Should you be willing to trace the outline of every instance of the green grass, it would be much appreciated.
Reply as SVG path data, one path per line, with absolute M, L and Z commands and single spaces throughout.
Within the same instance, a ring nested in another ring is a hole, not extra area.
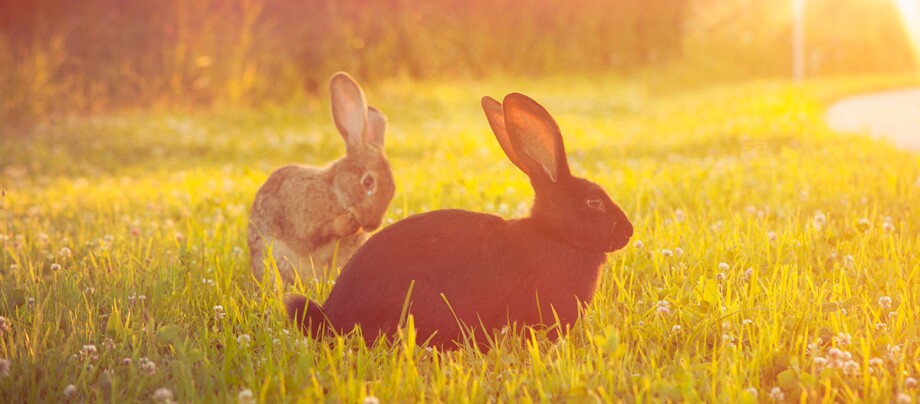
M 830 133 L 821 119 L 825 102 L 846 93 L 904 82 L 903 78 L 839 79 L 796 85 L 779 82 L 744 83 L 668 94 L 615 78 L 589 79 L 561 78 L 536 81 L 504 80 L 442 84 L 395 82 L 368 90 L 368 99 L 390 117 L 387 146 L 398 188 L 386 221 L 437 208 L 462 208 L 514 217 L 526 211 L 532 197 L 528 182 L 501 153 L 479 108 L 479 97 L 521 90 L 546 105 L 562 127 L 573 172 L 601 184 L 631 217 L 637 232 L 629 247 L 610 255 L 594 302 L 566 338 L 550 344 L 538 333 L 524 345 L 503 339 L 487 354 L 468 348 L 443 353 L 415 347 L 411 328 L 390 342 L 367 347 L 354 335 L 320 342 L 303 339 L 285 319 L 280 299 L 294 291 L 322 301 L 332 285 L 300 284 L 288 290 L 259 288 L 249 274 L 245 238 L 248 205 L 271 170 L 289 162 L 326 163 L 344 151 L 323 99 L 311 101 L 305 110 L 219 111 L 196 113 L 140 112 L 53 121 L 36 128 L 28 137 L 4 136 L 0 142 L 0 185 L 5 191 L 0 212 L 0 313 L 8 325 L 0 334 L 0 359 L 10 360 L 10 374 L 0 378 L 0 402 L 63 401 L 66 385 L 75 386 L 74 401 L 149 401 L 159 387 L 171 390 L 179 402 L 235 401 L 239 392 L 249 388 L 257 401 L 362 401 L 367 395 L 389 401 L 646 401 L 650 400 L 742 402 L 769 401 L 772 388 L 779 387 L 787 401 L 891 401 L 901 392 L 915 398 L 920 390 L 906 386 L 908 377 L 920 377 L 920 215 L 920 158 L 876 140 Z M 815 357 L 828 358 L 835 347 L 851 354 L 850 368 L 815 365 Z M 143 357 L 156 364 L 152 375 L 139 366 Z M 883 295 L 892 298 L 891 308 L 879 305 Z M 80 351 L 95 344 L 95 354 Z

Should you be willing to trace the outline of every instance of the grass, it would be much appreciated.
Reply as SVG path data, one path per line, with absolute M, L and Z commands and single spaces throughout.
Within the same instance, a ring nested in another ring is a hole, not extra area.
M 412 329 L 369 348 L 352 335 L 321 342 L 303 339 L 285 319 L 280 298 L 293 291 L 323 301 L 331 284 L 299 284 L 288 290 L 258 287 L 250 276 L 245 241 L 246 213 L 257 188 L 273 169 L 290 162 L 325 163 L 344 152 L 323 100 L 312 100 L 305 110 L 215 111 L 199 113 L 141 112 L 59 120 L 39 126 L 27 137 L 4 136 L 0 142 L 0 184 L 6 193 L 0 202 L 0 313 L 7 326 L 0 331 L 0 358 L 10 361 L 9 375 L 0 378 L 0 402 L 63 401 L 69 384 L 73 401 L 148 401 L 165 387 L 181 402 L 233 401 L 247 388 L 257 401 L 361 401 L 373 395 L 383 401 L 699 401 L 744 402 L 769 401 L 776 387 L 786 401 L 892 401 L 901 393 L 916 398 L 920 391 L 907 380 L 920 377 L 920 216 L 920 158 L 869 138 L 831 134 L 821 120 L 824 103 L 843 94 L 905 82 L 903 78 L 834 79 L 798 85 L 780 82 L 754 82 L 668 93 L 613 78 L 566 78 L 449 83 L 392 83 L 368 89 L 368 99 L 390 117 L 387 146 L 398 188 L 386 222 L 431 209 L 461 208 L 513 217 L 525 213 L 532 197 L 528 182 L 502 155 L 478 106 L 478 97 L 520 90 L 543 102 L 562 126 L 573 172 L 598 182 L 620 203 L 637 228 L 632 244 L 609 257 L 595 301 L 566 337 L 552 344 L 537 334 L 523 345 L 501 338 L 488 354 L 466 347 L 450 353 L 415 347 Z

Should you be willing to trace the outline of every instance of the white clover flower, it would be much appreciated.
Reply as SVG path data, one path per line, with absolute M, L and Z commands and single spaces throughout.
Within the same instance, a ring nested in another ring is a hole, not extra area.
M 19 265 L 15 264 L 11 264 L 9 267 L 10 272 L 15 272 L 19 270 Z
M 636 240 L 633 242 L 633 246 L 637 249 L 643 249 L 644 245 L 644 243 L 640 240 Z
M 834 338 L 835 343 L 840 346 L 844 347 L 849 346 L 852 342 L 852 336 L 849 334 L 843 332 L 839 332 L 837 336 L 835 337 Z
M 0 337 L 2 337 L 5 333 L 10 331 L 10 328 L 7 321 L 5 317 L 1 316 L 0 317 Z
M 132 359 L 128 357 L 126 357 L 121 360 L 121 364 L 127 366 L 131 365 L 132 361 Z
M 680 333 L 682 329 L 681 325 L 675 325 L 673 326 L 672 327 L 671 332 L 675 334 Z
M 726 276 L 724 273 L 720 272 L 721 273 L 716 274 L 715 279 L 720 282 L 722 282 L 725 280 Z
M 729 270 L 730 268 L 729 264 L 724 262 L 720 262 L 718 265 L 718 269 L 723 272 Z
M 888 221 L 885 221 L 883 224 L 883 231 L 890 233 L 895 231 L 895 229 L 894 224 Z
M 767 233 L 767 237 L 770 242 L 773 242 L 777 240 L 777 233 L 774 231 L 770 231 Z
M 746 326 L 749 325 L 753 324 L 753 320 L 751 319 L 744 319 L 742 322 L 742 324 Z
M 844 258 L 844 266 L 849 269 L 851 269 L 851 270 L 855 268 L 855 260 L 853 256 L 851 255 L 846 255 Z
M 849 360 L 844 363 L 842 368 L 843 370 L 843 374 L 847 376 L 858 376 L 860 367 L 858 363 L 852 360 Z
M 77 389 L 75 385 L 71 384 L 65 387 L 63 393 L 66 398 L 70 398 L 74 397 L 77 393 Z
M 870 366 L 882 366 L 884 363 L 883 359 L 876 357 L 872 358 L 868 362 Z
M 98 356 L 98 351 L 96 346 L 92 344 L 82 346 L 80 353 L 80 357 L 84 360 L 91 360 L 89 361 L 95 360 Z
M 883 296 L 879 298 L 878 303 L 881 309 L 886 310 L 892 309 L 891 308 L 893 302 L 891 297 L 889 296 Z
M 373 396 L 365 396 L 362 401 L 363 404 L 378 404 L 381 402 L 380 401 L 377 397 Z
M 905 380 L 904 385 L 906 388 L 911 389 L 917 387 L 918 383 L 917 379 L 913 377 L 907 377 Z
M 53 271 L 57 271 L 61 269 L 61 266 L 59 264 L 55 263 L 51 265 L 50 268 Z
M 238 344 L 242 346 L 247 346 L 251 343 L 251 339 L 250 335 L 246 334 L 243 334 L 239 336 L 238 335 L 237 340 Z
M 146 357 L 139 359 L 138 365 L 140 369 L 144 374 L 149 375 L 153 375 L 157 372 L 157 367 L 155 363 Z
M 226 315 L 226 314 L 222 305 L 214 305 L 213 309 L 218 320 L 219 319 L 223 319 Z
M 871 221 L 867 218 L 862 218 L 857 221 L 857 227 L 862 231 L 867 231 L 871 226 Z
M 153 393 L 152 400 L 157 403 L 171 403 L 175 402 L 173 392 L 167 388 L 159 388 Z
M 783 391 L 778 387 L 774 387 L 771 391 L 769 395 L 770 399 L 776 401 L 783 401 L 785 398 Z
M 883 322 L 880 322 L 876 323 L 875 327 L 877 331 L 881 331 L 887 329 L 887 324 Z
M 679 223 L 684 221 L 685 219 L 685 215 L 682 209 L 677 209 L 674 213 L 675 221 Z
M 238 402 L 241 404 L 254 404 L 256 401 L 252 390 L 248 389 L 244 389 L 239 392 L 238 397 Z
M 753 387 L 749 387 L 745 389 L 745 392 L 756 397 L 758 396 L 758 392 L 757 388 Z
M 70 248 L 66 247 L 62 247 L 58 252 L 58 256 L 62 258 L 68 258 L 72 257 L 72 252 Z
M 214 280 L 213 279 L 203 278 L 202 279 L 202 283 L 209 286 L 216 286 L 216 284 Z
M 674 252 L 677 257 L 683 256 L 682 255 L 684 254 L 684 250 L 682 248 L 678 247 L 674 249 Z
M 671 313 L 670 308 L 669 302 L 665 300 L 660 300 L 662 301 L 658 301 L 657 305 L 657 309 L 656 309 L 658 313 L 663 315 L 667 315 Z
M 827 366 L 829 362 L 826 358 L 818 356 L 817 356 L 812 359 L 814 365 L 816 369 L 816 371 L 820 372 L 820 370 Z
M 11 361 L 7 359 L 0 359 L 0 378 L 9 376 L 11 369 Z
M 672 250 L 668 249 L 662 249 L 661 252 L 662 256 L 667 257 L 672 257 L 673 255 L 673 254 Z
M 898 393 L 896 400 L 897 404 L 907 404 L 912 403 L 913 399 L 912 398 L 909 394 L 901 392 L 902 393 Z

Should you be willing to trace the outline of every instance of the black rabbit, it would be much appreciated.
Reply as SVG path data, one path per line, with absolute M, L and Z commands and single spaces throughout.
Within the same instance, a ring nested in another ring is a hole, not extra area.
M 564 329 L 577 320 L 581 307 L 593 298 L 607 253 L 625 247 L 634 231 L 624 213 L 597 184 L 570 174 L 560 130 L 550 114 L 533 99 L 518 93 L 510 93 L 503 99 L 503 105 L 489 97 L 482 98 L 482 105 L 494 134 L 508 158 L 530 178 L 535 194 L 531 216 L 509 221 L 497 216 L 460 210 L 439 210 L 411 216 L 387 227 L 369 239 L 353 256 L 343 269 L 325 304 L 321 307 L 302 296 L 293 296 L 287 300 L 288 314 L 306 333 L 314 335 L 329 328 L 343 333 L 359 324 L 369 345 L 381 334 L 392 335 L 397 329 L 408 297 L 408 312 L 413 315 L 419 341 L 451 349 L 472 331 L 481 344 L 493 330 L 512 323 L 529 326 L 561 325 Z

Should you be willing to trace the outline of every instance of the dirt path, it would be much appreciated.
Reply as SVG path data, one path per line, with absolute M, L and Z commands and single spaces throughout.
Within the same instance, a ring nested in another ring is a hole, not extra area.
M 826 114 L 826 118 L 830 128 L 838 132 L 863 133 L 876 137 L 889 139 L 893 144 L 904 149 L 920 152 L 920 88 L 898 90 L 874 93 L 849 97 L 840 100 L 831 105 Z

